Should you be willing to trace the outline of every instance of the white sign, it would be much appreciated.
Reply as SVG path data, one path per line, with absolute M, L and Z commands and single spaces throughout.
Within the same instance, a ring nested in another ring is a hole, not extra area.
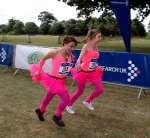
M 47 48 L 28 45 L 16 45 L 16 50 L 15 63 L 15 67 L 19 69 L 27 69 L 27 70 L 29 69 L 29 65 L 32 64 L 37 64 L 42 57 L 51 50 L 56 49 L 54 48 Z M 49 72 L 51 69 L 51 59 L 50 59 L 48 60 L 47 60 L 43 68 L 45 72 Z

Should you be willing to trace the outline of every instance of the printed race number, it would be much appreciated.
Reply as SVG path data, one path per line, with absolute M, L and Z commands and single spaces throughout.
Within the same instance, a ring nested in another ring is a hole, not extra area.
M 64 75 L 66 75 L 70 72 L 68 70 L 70 66 L 70 63 L 62 63 L 59 70 L 59 74 Z
M 89 66 L 89 70 L 94 70 L 97 65 L 97 59 L 91 59 Z

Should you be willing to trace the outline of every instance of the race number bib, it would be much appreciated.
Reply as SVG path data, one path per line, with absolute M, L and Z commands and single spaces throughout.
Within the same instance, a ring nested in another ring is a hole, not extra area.
M 97 59 L 91 59 L 89 66 L 89 70 L 94 70 L 97 65 Z
M 60 72 L 58 73 L 62 75 L 66 75 L 70 72 L 68 70 L 70 66 L 70 63 L 62 63 L 60 67 L 58 72 Z

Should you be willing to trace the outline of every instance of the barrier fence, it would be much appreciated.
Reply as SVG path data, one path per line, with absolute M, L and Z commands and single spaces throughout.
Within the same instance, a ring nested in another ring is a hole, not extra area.
M 150 87 L 150 55 L 146 54 L 129 53 L 125 52 L 100 52 L 100 57 L 98 61 L 98 64 L 103 68 L 104 72 L 103 81 L 105 82 L 124 85 L 136 87 L 141 88 L 139 95 L 139 98 L 143 89 L 149 89 Z M 0 44 L 0 64 L 10 66 L 14 65 L 15 68 L 20 69 L 29 69 L 29 64 L 36 63 L 49 51 L 55 49 L 53 48 L 48 48 L 26 45 L 16 45 L 15 49 L 14 51 L 14 46 L 13 46 L 9 44 Z M 51 60 L 48 60 L 44 67 L 45 72 L 49 72 L 51 68 Z M 76 61 L 81 51 L 77 49 L 73 51 L 74 56 Z M 12 63 L 13 59 L 13 55 L 15 58 L 13 65 Z
M 0 44 L 0 65 L 11 66 L 12 66 L 13 62 L 13 50 L 14 50 L 12 45 L 8 44 Z

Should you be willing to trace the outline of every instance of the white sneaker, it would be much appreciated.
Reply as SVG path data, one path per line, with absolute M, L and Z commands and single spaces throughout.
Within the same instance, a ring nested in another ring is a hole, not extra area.
M 66 111 L 71 114 L 75 114 L 75 111 L 74 111 L 72 106 L 66 106 Z
M 91 103 L 89 103 L 85 101 L 83 101 L 83 103 L 85 106 L 86 107 L 90 110 L 94 110 L 94 108 Z

